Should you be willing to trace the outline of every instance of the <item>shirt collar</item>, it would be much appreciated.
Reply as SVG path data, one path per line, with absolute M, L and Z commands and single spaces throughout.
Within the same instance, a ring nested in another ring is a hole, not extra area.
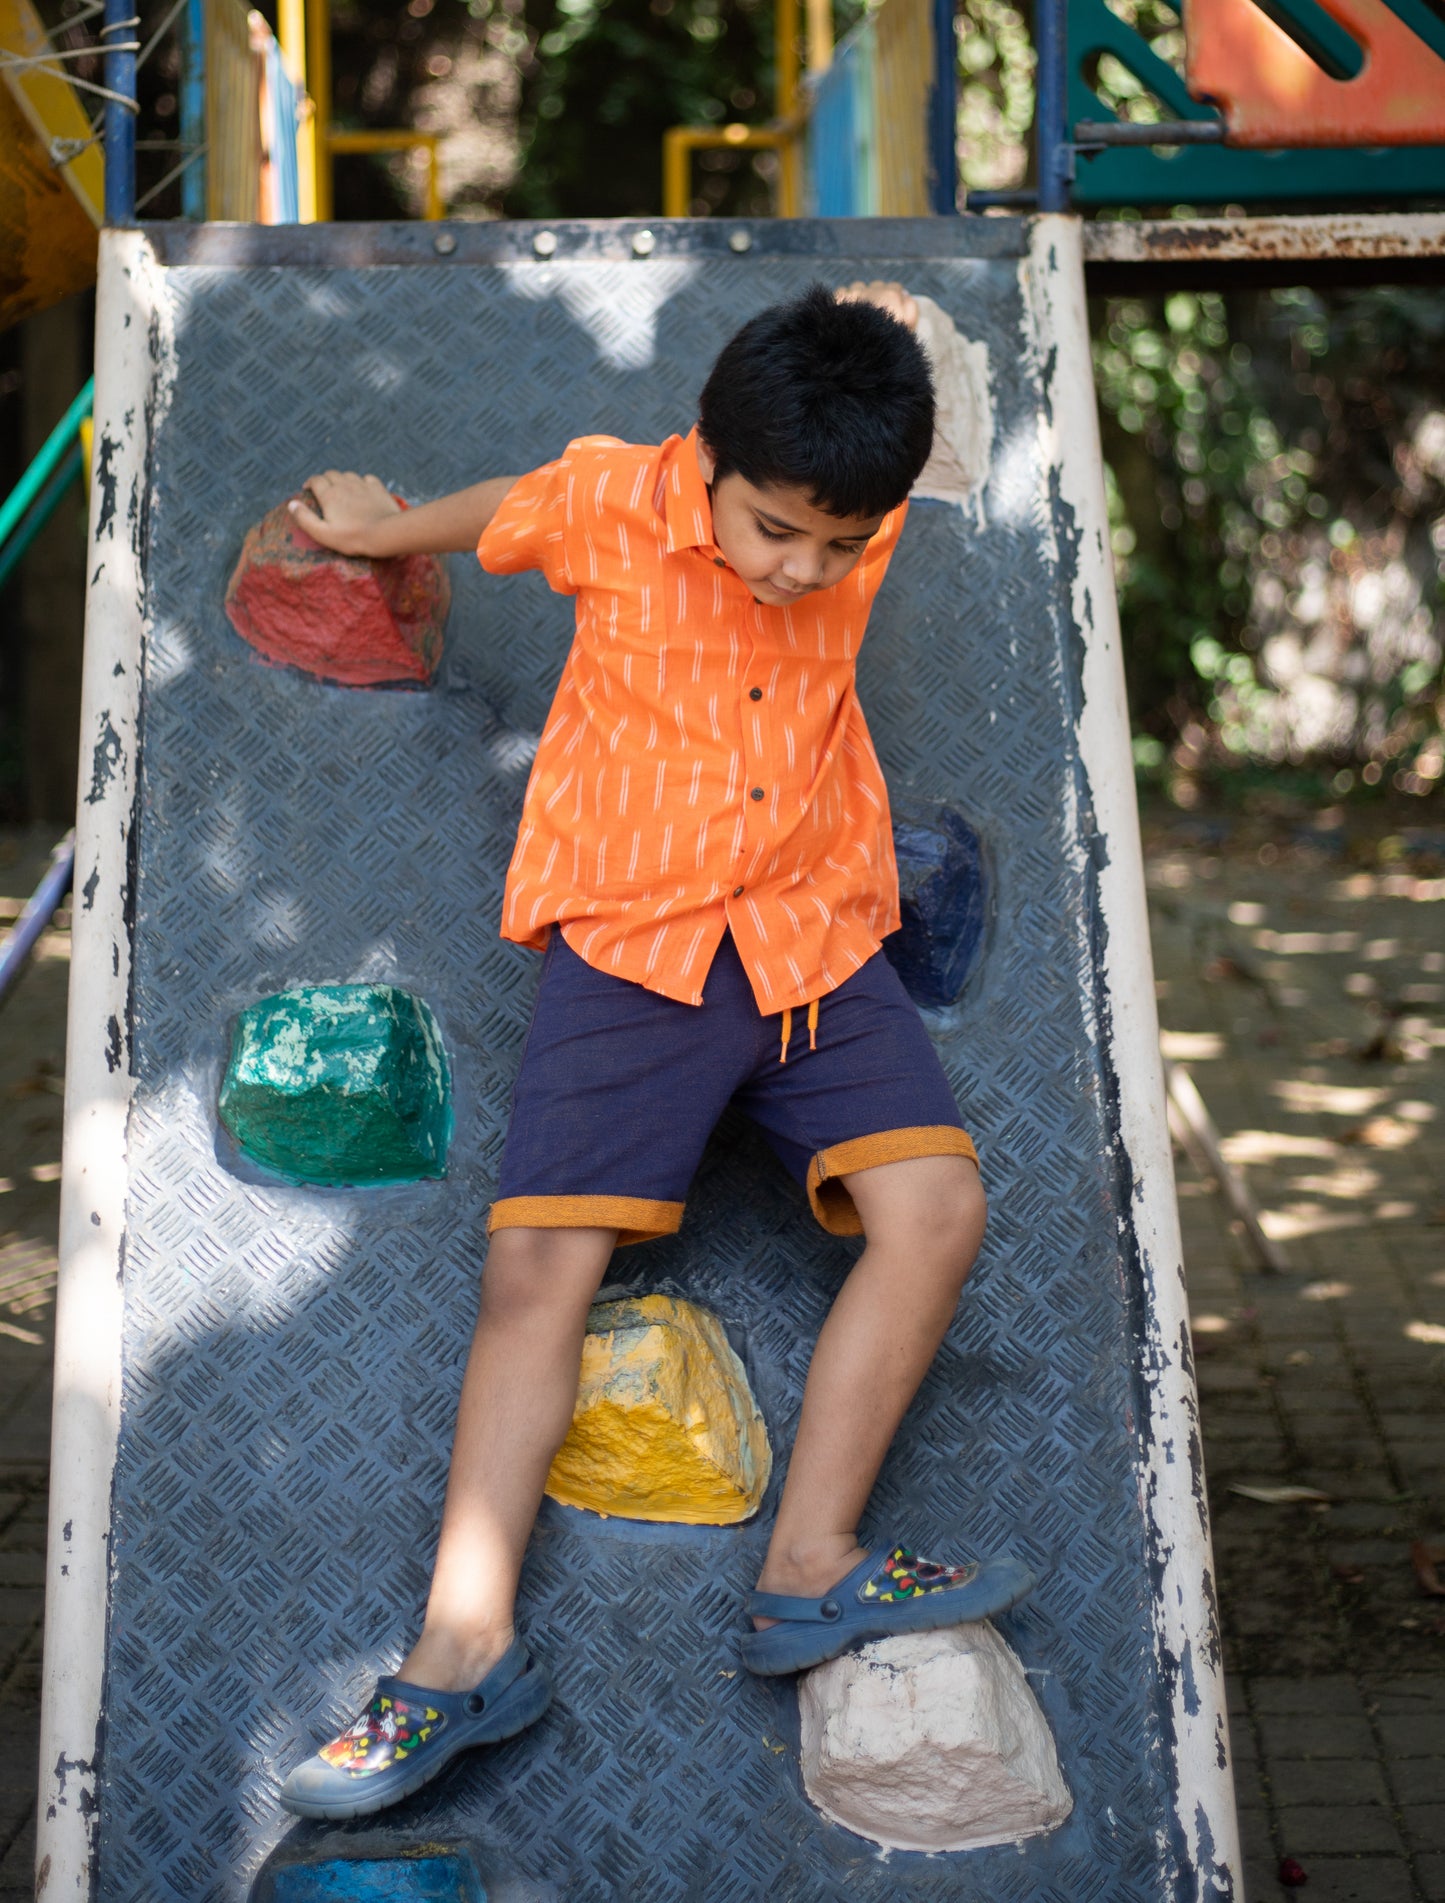
M 692 547 L 711 549 L 713 545 L 712 509 L 708 489 L 697 460 L 698 431 L 694 426 L 685 439 L 674 439 L 675 446 L 664 480 L 663 504 L 668 550 L 673 552 Z

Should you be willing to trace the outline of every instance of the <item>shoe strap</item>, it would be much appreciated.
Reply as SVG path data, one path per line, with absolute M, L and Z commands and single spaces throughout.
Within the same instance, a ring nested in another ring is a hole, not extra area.
M 520 1639 L 516 1639 L 472 1693 L 444 1693 L 415 1685 L 396 1677 L 386 1677 L 378 1680 L 378 1690 L 389 1696 L 401 1697 L 409 1703 L 427 1703 L 435 1708 L 454 1714 L 463 1709 L 467 1698 L 483 1691 L 488 1699 L 496 1699 L 521 1676 L 529 1664 L 529 1653 Z
M 752 1591 L 746 1595 L 746 1610 L 748 1615 L 782 1620 L 815 1623 L 835 1623 L 842 1616 L 843 1601 L 836 1590 L 820 1599 L 812 1599 Z

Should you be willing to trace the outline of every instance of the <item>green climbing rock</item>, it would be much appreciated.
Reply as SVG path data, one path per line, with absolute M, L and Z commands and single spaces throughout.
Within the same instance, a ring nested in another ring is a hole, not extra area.
M 325 1185 L 375 1185 L 443 1177 L 452 1125 L 449 1067 L 437 1025 L 425 1001 L 390 985 L 304 986 L 264 998 L 244 1011 L 235 1023 L 230 1060 L 220 1092 L 220 1120 L 242 1151 L 265 1168 L 292 1182 Z

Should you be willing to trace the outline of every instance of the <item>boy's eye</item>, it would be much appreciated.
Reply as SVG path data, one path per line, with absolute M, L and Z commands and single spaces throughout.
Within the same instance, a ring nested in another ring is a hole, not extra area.
M 789 538 L 789 531 L 777 531 L 770 528 L 759 519 L 755 519 L 757 529 L 764 538 L 773 541 L 781 541 Z

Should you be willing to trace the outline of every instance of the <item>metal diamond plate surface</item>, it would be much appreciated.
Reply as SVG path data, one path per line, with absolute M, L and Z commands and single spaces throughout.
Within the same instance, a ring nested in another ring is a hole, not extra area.
M 221 596 L 245 528 L 318 467 L 370 468 L 412 498 L 538 463 L 584 430 L 650 441 L 687 426 L 711 356 L 747 315 L 812 279 L 895 275 L 873 255 L 357 269 L 171 267 L 177 386 L 155 445 L 148 567 L 121 1439 L 117 1470 L 99 1869 L 105 1903 L 237 1903 L 274 1847 L 308 1835 L 277 1807 L 278 1784 L 404 1652 L 422 1604 L 510 1087 L 535 985 L 535 960 L 497 938 L 500 892 L 530 758 L 569 639 L 570 607 L 533 576 L 498 582 L 457 558 L 446 655 L 433 692 L 361 692 L 325 686 L 262 665 L 227 626 Z M 524 1575 L 520 1619 L 557 1680 L 556 1705 L 536 1730 L 463 1766 L 384 1821 L 481 1842 L 497 1868 L 566 1903 L 817 1903 L 901 1898 L 1137 1903 L 1169 1896 L 1167 1748 L 1158 1706 L 1131 1400 L 1139 1346 L 1092 1014 L 1096 925 L 1088 858 L 1077 833 L 1076 676 L 1066 590 L 1053 555 L 1018 259 L 994 255 L 897 267 L 990 349 L 998 423 L 983 526 L 946 503 L 915 504 L 860 661 L 863 702 L 892 785 L 959 806 L 987 843 L 997 906 L 982 962 L 960 1004 L 929 1019 L 983 1158 L 993 1211 L 985 1251 L 956 1323 L 884 1468 L 868 1523 L 937 1551 L 999 1548 L 1028 1558 L 1042 1584 L 1001 1627 L 1031 1673 L 1077 1804 L 1063 1829 L 1026 1846 L 955 1856 L 882 1855 L 816 1815 L 800 1791 L 794 1692 L 735 1669 L 740 1595 L 754 1579 L 773 1499 L 750 1528 L 668 1530 L 621 1526 L 547 1506 Z M 453 1063 L 457 1125 L 447 1181 L 364 1193 L 281 1188 L 248 1178 L 218 1141 L 215 1103 L 232 1015 L 261 995 L 301 984 L 366 980 L 405 985 L 435 1011 Z M 610 1280 L 683 1292 L 720 1312 L 740 1342 L 776 1447 L 790 1442 L 812 1339 L 853 1255 L 813 1225 L 803 1199 L 741 1122 L 716 1134 L 677 1238 L 619 1255 Z

